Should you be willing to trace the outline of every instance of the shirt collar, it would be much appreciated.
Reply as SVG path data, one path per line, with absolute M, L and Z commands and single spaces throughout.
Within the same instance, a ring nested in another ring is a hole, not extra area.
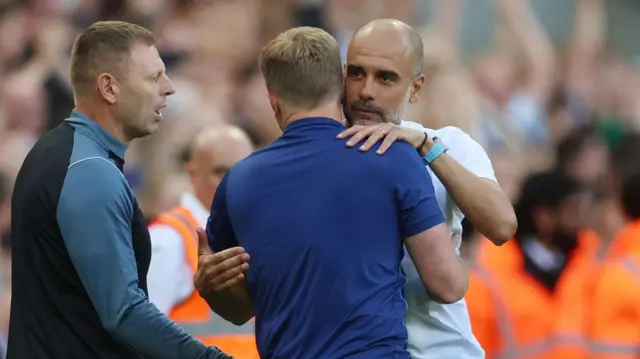
M 105 130 L 96 122 L 84 114 L 76 110 L 73 110 L 69 118 L 66 119 L 67 122 L 73 125 L 76 130 L 90 137 L 107 150 L 117 156 L 121 159 L 124 160 L 126 149 L 126 145 Z
M 283 132 L 286 133 L 297 129 L 315 126 L 326 126 L 333 127 L 344 128 L 344 124 L 339 122 L 334 119 L 326 117 L 311 117 L 307 118 L 303 118 L 296 120 L 292 122 L 287 125 Z

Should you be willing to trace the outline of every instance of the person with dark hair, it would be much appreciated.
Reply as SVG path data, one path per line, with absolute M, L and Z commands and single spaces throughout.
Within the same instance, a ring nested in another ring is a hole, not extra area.
M 585 331 L 585 313 L 580 303 L 584 302 L 583 294 L 578 288 L 584 283 L 597 249 L 597 237 L 584 229 L 585 216 L 591 196 L 582 184 L 561 171 L 555 170 L 547 172 L 534 174 L 525 180 L 520 197 L 514 207 L 519 225 L 514 240 L 508 241 L 501 249 L 482 243 L 478 254 L 478 267 L 472 275 L 468 297 L 469 309 L 474 331 L 486 352 L 486 358 L 494 358 L 506 352 L 516 358 L 523 356 L 577 358 L 581 357 L 588 350 L 581 339 Z
M 572 177 L 584 184 L 593 185 L 603 178 L 606 172 L 609 153 L 604 140 L 601 137 L 597 126 L 589 124 L 578 128 L 561 139 L 556 148 L 557 167 Z
M 616 198 L 624 223 L 617 227 L 623 227 L 610 239 L 602 240 L 602 251 L 603 262 L 597 276 L 594 280 L 593 289 L 591 293 L 593 309 L 589 327 L 590 351 L 590 358 L 596 359 L 611 358 L 635 358 L 640 352 L 640 311 L 638 305 L 640 294 L 640 167 L 637 162 L 640 155 L 640 133 L 628 133 L 612 151 L 609 188 Z
M 632 132 L 623 137 L 623 138 L 617 145 L 612 148 L 610 156 L 610 179 L 612 185 L 618 192 L 621 190 L 623 179 L 629 176 L 629 174 L 640 170 L 640 166 L 638 161 L 640 154 L 640 134 L 636 132 Z
M 621 185 L 621 203 L 628 222 L 626 226 L 618 233 L 609 247 L 591 293 L 592 305 L 589 327 L 590 358 L 594 359 L 617 358 L 637 358 L 640 353 L 640 307 L 637 302 L 640 297 L 640 171 L 635 171 L 624 178 Z

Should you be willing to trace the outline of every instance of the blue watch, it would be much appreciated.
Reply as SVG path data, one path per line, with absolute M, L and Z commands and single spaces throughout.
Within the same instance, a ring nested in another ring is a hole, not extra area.
M 435 137 L 433 139 L 435 143 L 433 147 L 429 151 L 426 155 L 422 157 L 424 165 L 429 165 L 443 154 L 447 152 L 449 148 L 439 138 Z

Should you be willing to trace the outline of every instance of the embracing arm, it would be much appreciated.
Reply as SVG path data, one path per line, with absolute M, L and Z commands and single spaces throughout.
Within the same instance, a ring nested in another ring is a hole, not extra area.
M 458 128 L 450 127 L 446 141 L 450 148 L 448 152 L 439 156 L 436 160 L 431 163 L 430 167 L 446 188 L 448 193 L 471 223 L 485 236 L 495 244 L 500 245 L 506 242 L 516 232 L 517 222 L 511 202 L 496 181 L 491 161 L 482 147 L 467 134 Z M 418 128 L 412 125 L 400 126 L 390 123 L 386 123 L 374 126 L 354 126 L 338 134 L 339 139 L 351 136 L 346 146 L 353 147 L 367 137 L 365 142 L 358 148 L 362 151 L 368 151 L 377 142 L 383 140 L 376 153 L 383 154 L 398 140 L 406 142 L 415 148 L 419 147 L 419 151 L 422 156 L 426 155 L 435 144 L 432 138 L 426 138 L 426 129 L 416 124 Z
M 513 207 L 509 199 L 500 187 L 495 178 L 490 160 L 482 147 L 467 134 L 457 128 L 447 139 L 447 145 L 451 146 L 448 154 L 444 154 L 431 163 L 430 167 L 445 187 L 451 197 L 463 213 L 478 230 L 483 235 L 496 245 L 502 245 L 513 236 L 517 228 L 517 221 Z M 435 144 L 432 138 L 428 138 L 420 150 L 421 155 L 426 155 Z M 454 159 L 454 154 L 459 160 Z

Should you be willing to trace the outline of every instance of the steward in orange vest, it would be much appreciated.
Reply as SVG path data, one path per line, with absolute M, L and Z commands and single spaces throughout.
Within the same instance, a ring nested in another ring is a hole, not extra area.
M 626 215 L 630 221 L 615 237 L 609 248 L 600 270 L 596 278 L 591 295 L 592 313 L 589 327 L 590 353 L 590 359 L 640 359 L 640 172 L 636 172 L 624 180 L 621 193 L 622 204 Z
M 585 335 L 588 309 L 584 304 L 584 285 L 590 272 L 598 241 L 593 233 L 581 229 L 581 203 L 583 197 L 579 183 L 558 172 L 549 172 L 531 176 L 524 184 L 522 194 L 516 206 L 519 227 L 515 237 L 501 247 L 496 247 L 485 241 L 481 241 L 477 259 L 478 265 L 472 271 L 467 299 L 473 332 L 485 350 L 487 359 L 499 358 L 520 359 L 579 359 L 587 357 L 588 343 Z

